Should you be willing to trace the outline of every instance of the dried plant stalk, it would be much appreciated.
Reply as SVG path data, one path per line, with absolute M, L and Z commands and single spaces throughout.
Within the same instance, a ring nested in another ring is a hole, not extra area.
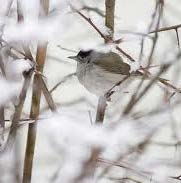
M 96 123 L 103 123 L 105 112 L 107 104 L 106 101 L 107 101 L 105 97 L 101 96 L 100 95 L 98 102 L 97 110 L 96 117 Z
M 24 168 L 23 179 L 23 183 L 26 183 L 31 182 L 32 170 L 32 168 L 34 153 L 36 138 L 36 131 L 37 125 L 35 121 L 34 123 L 30 123 L 28 129 L 28 135 L 27 140 L 25 157 Z M 41 89 L 39 86 L 39 82 L 41 75 L 40 75 L 36 73 L 34 76 L 33 86 L 32 103 L 31 107 L 30 118 L 35 120 L 38 118 L 39 114 L 40 107 Z M 46 55 L 47 45 L 45 45 L 41 47 L 38 47 L 37 52 L 36 61 L 38 66 L 40 66 L 36 69 L 41 72 L 43 69 L 44 64 Z
M 5 116 L 4 112 L 5 114 L 4 107 L 0 107 L 0 129 L 2 129 L 1 132 L 2 134 L 0 138 L 0 146 L 2 146 L 1 142 L 4 140 L 4 135 L 5 121 Z
M 34 155 L 34 151 L 36 139 L 36 126 L 37 126 L 36 122 L 29 124 L 27 141 L 26 148 L 25 159 L 24 168 L 23 181 L 24 183 L 31 182 L 32 168 L 33 159 Z M 34 77 L 33 86 L 32 103 L 31 107 L 30 118 L 35 120 L 38 118 L 39 114 L 40 107 L 41 89 L 39 86 L 39 82 L 41 75 L 37 74 L 35 74 Z M 38 70 L 41 71 L 43 70 L 43 67 L 45 59 L 47 46 L 43 46 L 45 47 L 38 47 L 36 61 L 39 67 Z
M 105 20 L 105 24 L 110 30 L 110 35 L 108 37 L 112 39 L 113 38 L 114 30 L 114 20 L 115 4 L 115 0 L 107 0 L 105 1 L 106 13 Z M 106 39 L 105 41 L 107 41 Z
M 35 122 L 30 124 L 29 125 L 28 130 L 28 134 L 26 148 L 25 159 L 24 166 L 23 179 L 23 183 L 30 183 L 31 181 L 32 173 L 32 169 L 34 154 L 36 138 L 36 132 L 37 126 L 36 119 L 38 118 L 40 109 L 41 88 L 39 85 L 41 77 L 41 75 L 37 73 L 34 76 L 33 86 L 32 103 L 31 107 L 30 118 L 35 120 Z M 37 69 L 38 72 L 43 72 L 44 63 L 45 63 L 47 47 L 47 43 L 43 43 L 45 44 L 38 45 L 36 57 Z M 49 5 L 49 0 L 42 0 L 41 2 L 44 10 L 44 12 L 47 16 L 48 13 Z
M 5 121 L 5 113 L 4 106 L 0 106 L 0 129 L 3 129 L 1 130 L 2 132 L 2 136 L 0 137 L 3 142 L 4 137 L 3 132 L 4 134 L 5 123 L 4 119 Z M 0 69 L 3 76 L 5 77 L 4 63 L 3 62 L 1 55 L 0 56 Z M 3 145 L 1 143 L 0 141 L 0 145 Z
M 46 100 L 48 105 L 52 112 L 56 112 L 57 108 L 56 110 L 56 106 L 51 95 L 51 94 L 48 89 L 42 77 L 40 77 L 39 84 L 40 82 L 40 86 Z

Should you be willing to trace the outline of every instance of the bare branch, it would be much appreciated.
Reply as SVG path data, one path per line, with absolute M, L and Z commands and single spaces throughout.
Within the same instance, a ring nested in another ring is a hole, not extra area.
M 167 27 L 165 27 L 155 30 L 149 32 L 149 34 L 151 34 L 157 32 L 162 32 L 166 31 L 173 30 L 177 29 L 181 27 L 181 24 L 176 25 Z
M 109 39 L 113 39 L 114 29 L 114 21 L 115 5 L 115 0 L 105 0 L 106 15 L 105 16 L 105 24 L 110 30 L 110 35 L 108 35 L 108 40 L 106 38 L 105 41 L 107 42 Z
M 50 109 L 51 109 L 52 112 L 56 112 L 57 111 L 56 106 L 54 102 L 50 92 L 49 92 L 47 87 L 42 77 L 38 78 L 40 79 L 39 82 L 43 93 L 48 104 Z
M 36 140 L 36 126 L 37 126 L 36 122 L 34 123 L 29 124 L 28 131 L 28 136 L 27 140 L 25 157 L 24 166 L 23 179 L 23 183 L 29 183 L 31 182 L 32 172 L 32 167 L 33 163 L 35 146 Z M 39 80 L 40 82 L 41 75 L 37 73 L 35 73 L 34 77 L 33 86 L 32 103 L 31 107 L 30 118 L 34 119 L 36 121 L 39 115 L 40 108 L 41 88 L 39 85 Z M 44 45 L 38 45 L 36 57 L 37 69 L 38 72 L 42 73 L 46 57 L 47 45 L 47 43 L 42 44 Z M 49 14 L 48 13 L 49 5 L 49 0 L 41 0 L 42 5 L 45 15 Z

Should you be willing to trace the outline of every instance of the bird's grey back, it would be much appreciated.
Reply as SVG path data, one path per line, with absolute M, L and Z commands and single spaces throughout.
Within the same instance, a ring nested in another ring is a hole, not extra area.
M 107 72 L 113 73 L 116 74 L 129 75 L 130 73 L 130 67 L 127 63 L 123 62 L 122 58 L 117 54 L 113 52 L 108 52 L 110 53 L 104 53 L 98 54 L 98 56 L 94 58 L 93 58 L 92 62 L 96 65 L 100 67 Z

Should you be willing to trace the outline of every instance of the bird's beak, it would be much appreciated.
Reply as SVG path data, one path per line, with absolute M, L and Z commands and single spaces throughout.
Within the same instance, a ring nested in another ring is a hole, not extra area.
M 70 59 L 77 60 L 77 56 L 69 56 L 68 58 Z

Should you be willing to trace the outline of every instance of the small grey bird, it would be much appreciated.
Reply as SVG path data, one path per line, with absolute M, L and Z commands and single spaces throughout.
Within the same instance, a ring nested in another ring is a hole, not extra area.
M 116 53 L 112 52 L 104 53 L 93 50 L 84 51 L 82 50 L 75 56 L 71 56 L 67 58 L 73 59 L 77 61 L 77 65 L 76 74 L 80 83 L 89 91 L 94 94 L 98 96 L 102 96 L 112 87 L 118 82 L 122 80 L 127 76 L 131 74 L 130 71 L 130 65 L 122 61 L 124 60 Z M 139 75 L 142 73 L 136 72 L 132 74 L 135 75 Z

